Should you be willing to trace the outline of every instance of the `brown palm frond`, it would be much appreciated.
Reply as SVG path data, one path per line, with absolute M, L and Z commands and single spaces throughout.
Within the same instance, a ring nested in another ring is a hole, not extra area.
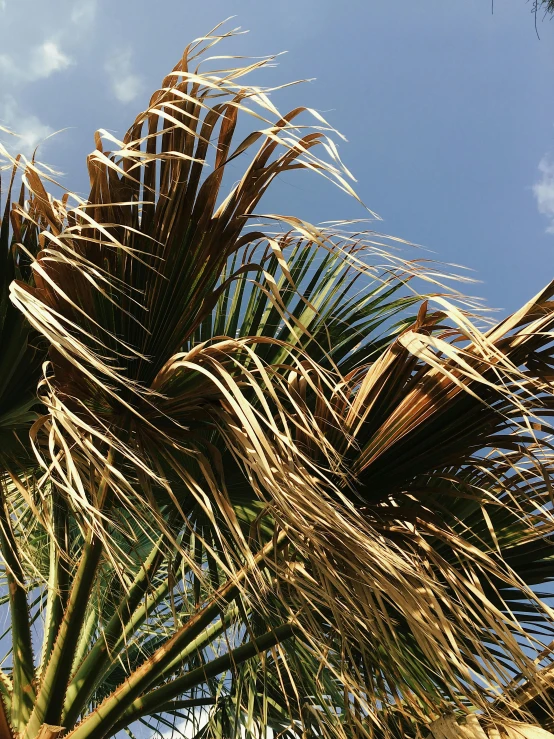
M 552 609 L 532 590 L 533 559 L 527 572 L 519 560 L 527 544 L 550 557 L 554 520 L 551 510 L 552 429 L 547 419 L 552 415 L 552 393 L 549 375 L 553 360 L 552 330 L 554 319 L 551 285 L 512 317 L 484 335 L 474 330 L 464 317 L 455 330 L 444 323 L 446 315 L 427 314 L 424 305 L 417 322 L 375 361 L 352 371 L 348 377 L 351 398 L 345 405 L 341 430 L 330 427 L 332 442 L 350 458 L 357 482 L 343 490 L 342 504 L 321 495 L 296 500 L 283 492 L 277 509 L 287 511 L 288 530 L 303 558 L 295 572 L 299 585 L 287 591 L 285 600 L 317 612 L 342 633 L 350 633 L 351 648 L 342 659 L 357 666 L 356 680 L 348 687 L 355 696 L 358 684 L 365 685 L 360 700 L 363 712 L 376 716 L 387 711 L 381 680 L 390 686 L 390 709 L 397 711 L 394 686 L 404 685 L 398 696 L 413 718 L 424 704 L 437 707 L 457 694 L 461 711 L 468 701 L 486 714 L 521 708 L 507 689 L 514 677 L 524 678 L 540 692 L 548 685 L 547 673 L 539 672 L 533 658 L 544 642 L 524 622 L 543 624 L 543 639 L 552 634 Z M 420 684 L 411 684 L 405 669 L 413 675 L 415 659 L 421 665 Z M 363 624 L 364 635 L 355 634 L 355 624 Z M 340 681 L 349 672 L 341 661 Z M 321 632 L 321 645 L 333 641 Z M 447 685 L 442 696 L 432 688 Z M 317 632 L 316 618 L 307 631 Z

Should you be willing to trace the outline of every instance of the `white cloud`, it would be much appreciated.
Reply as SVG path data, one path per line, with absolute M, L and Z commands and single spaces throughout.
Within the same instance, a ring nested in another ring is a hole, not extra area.
M 43 120 L 42 101 L 50 95 L 51 99 L 59 99 L 60 91 L 67 82 L 60 73 L 66 72 L 92 43 L 95 18 L 98 0 L 59 0 L 55 3 L 46 3 L 35 0 L 20 2 L 9 0 L 0 0 L 0 26 L 7 25 L 0 49 L 0 125 L 16 133 L 17 137 L 4 133 L 0 133 L 3 142 L 11 153 L 31 154 L 36 146 L 54 132 Z M 36 108 L 31 101 L 33 97 L 25 93 L 25 87 L 34 83 L 48 83 L 37 97 Z M 21 44 L 21 37 L 14 30 L 26 27 L 25 43 Z M 22 103 L 23 99 L 29 100 L 28 106 Z
M 72 9 L 70 19 L 72 23 L 79 26 L 83 29 L 86 29 L 94 20 L 96 13 L 96 0 L 84 0 L 84 2 L 76 3 Z
M 3 142 L 8 150 L 13 154 L 21 153 L 27 156 L 31 155 L 38 144 L 53 132 L 52 128 L 42 122 L 36 115 L 26 114 L 20 110 L 15 99 L 9 94 L 0 99 L 0 123 L 17 136 L 3 136 Z
M 56 42 L 48 40 L 28 51 L 26 63 L 22 64 L 17 64 L 12 57 L 6 54 L 0 55 L 0 74 L 8 77 L 11 81 L 22 82 L 31 82 L 48 77 L 55 72 L 63 70 L 72 64 L 72 60 L 60 48 Z
M 53 41 L 47 41 L 42 44 L 31 51 L 31 56 L 29 68 L 29 74 L 35 79 L 43 78 L 49 76 L 54 72 L 65 69 L 73 62 L 68 56 L 62 52 L 58 45 Z
M 209 710 L 206 709 L 194 710 L 194 721 L 190 720 L 183 720 L 180 724 L 175 726 L 175 729 L 169 729 L 161 735 L 164 739 L 175 739 L 176 734 L 180 737 L 190 737 L 197 736 L 199 726 L 205 726 L 208 720 Z M 266 729 L 267 739 L 272 739 L 276 736 L 272 728 Z M 240 727 L 240 736 L 244 738 L 246 735 L 246 728 Z M 259 736 L 263 735 L 259 728 Z
M 130 49 L 117 51 L 108 58 L 104 66 L 110 80 L 112 91 L 118 100 L 123 103 L 128 103 L 135 99 L 143 89 L 143 85 L 140 77 L 133 72 L 132 62 L 132 53 Z
M 547 233 L 554 233 L 554 159 L 547 157 L 543 157 L 538 167 L 541 174 L 541 178 L 533 187 L 533 191 L 536 199 L 539 212 L 550 219 L 550 224 L 547 229 Z
M 4 73 L 8 74 L 13 72 L 14 65 L 13 60 L 9 55 L 5 54 L 0 54 L 0 77 Z

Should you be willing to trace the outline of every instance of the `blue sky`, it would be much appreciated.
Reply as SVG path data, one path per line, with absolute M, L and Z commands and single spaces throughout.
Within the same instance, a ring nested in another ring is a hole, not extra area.
M 238 16 L 231 23 L 251 31 L 231 42 L 227 53 L 254 55 L 286 51 L 277 68 L 264 74 L 267 85 L 308 76 L 316 81 L 280 92 L 275 101 L 282 111 L 301 102 L 321 110 L 350 141 L 341 145 L 341 154 L 358 179 L 357 189 L 363 200 L 384 219 L 377 229 L 428 246 L 442 259 L 470 266 L 484 283 L 474 288 L 491 306 L 510 311 L 537 292 L 554 272 L 554 96 L 551 89 L 554 64 L 554 21 L 539 22 L 540 41 L 535 33 L 530 3 L 523 0 L 496 0 L 493 15 L 488 0 L 347 0 L 339 4 L 330 0 L 231 0 L 205 2 L 126 0 L 0 0 L 0 122 L 22 134 L 21 145 L 28 147 L 52 131 L 72 127 L 43 145 L 39 157 L 64 170 L 67 187 L 86 192 L 84 158 L 92 146 L 94 129 L 102 127 L 121 134 L 189 42 L 231 14 Z M 315 221 L 361 216 L 360 208 L 325 183 L 285 178 L 267 206 Z

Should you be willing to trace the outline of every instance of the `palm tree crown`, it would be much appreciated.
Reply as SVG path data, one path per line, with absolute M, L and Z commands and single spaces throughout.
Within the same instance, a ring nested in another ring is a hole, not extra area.
M 5 608 L 9 610 L 12 639 L 0 672 L 0 736 L 28 738 L 108 739 L 141 723 L 160 733 L 184 722 L 195 737 L 391 737 L 448 736 L 448 731 L 529 736 L 529 724 L 549 729 L 552 619 L 547 586 L 552 576 L 552 481 L 553 284 L 498 326 L 481 319 L 476 304 L 447 286 L 438 264 L 402 257 L 393 240 L 340 223 L 317 228 L 296 216 L 261 214 L 260 203 L 271 182 L 283 172 L 307 168 L 354 196 L 332 136 L 338 135 L 316 112 L 301 107 L 281 117 L 267 89 L 248 84 L 246 77 L 269 59 L 227 68 L 229 57 L 214 56 L 206 72 L 207 52 L 230 33 L 215 31 L 191 45 L 121 141 L 101 130 L 88 161 L 89 199 L 58 193 L 53 173 L 35 162 L 3 154 L 12 172 L 1 224 L 0 342 L 1 543 Z

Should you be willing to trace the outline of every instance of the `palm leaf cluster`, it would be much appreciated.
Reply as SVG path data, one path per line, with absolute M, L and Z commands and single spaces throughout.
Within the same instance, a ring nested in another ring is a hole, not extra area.
M 474 304 L 446 285 L 439 267 L 426 260 L 404 260 L 394 240 L 356 232 L 344 222 L 317 228 L 296 216 L 262 214 L 260 201 L 279 174 L 304 168 L 354 195 L 333 139 L 337 134 L 315 111 L 299 108 L 281 117 L 268 90 L 247 82 L 269 59 L 234 67 L 233 57 L 206 55 L 226 34 L 217 30 L 191 45 L 121 141 L 101 130 L 89 159 L 90 193 L 86 200 L 59 192 L 53 171 L 2 152 L 12 172 L 2 219 L 0 406 L 2 485 L 0 519 L 4 604 L 11 628 L 0 673 L 0 724 L 6 737 L 97 739 L 134 734 L 141 722 L 151 735 L 178 727 L 197 737 L 415 737 L 442 734 L 445 713 L 459 730 L 506 734 L 528 724 L 549 727 L 552 618 L 548 585 L 553 574 L 552 455 L 554 284 L 498 325 L 483 323 Z

